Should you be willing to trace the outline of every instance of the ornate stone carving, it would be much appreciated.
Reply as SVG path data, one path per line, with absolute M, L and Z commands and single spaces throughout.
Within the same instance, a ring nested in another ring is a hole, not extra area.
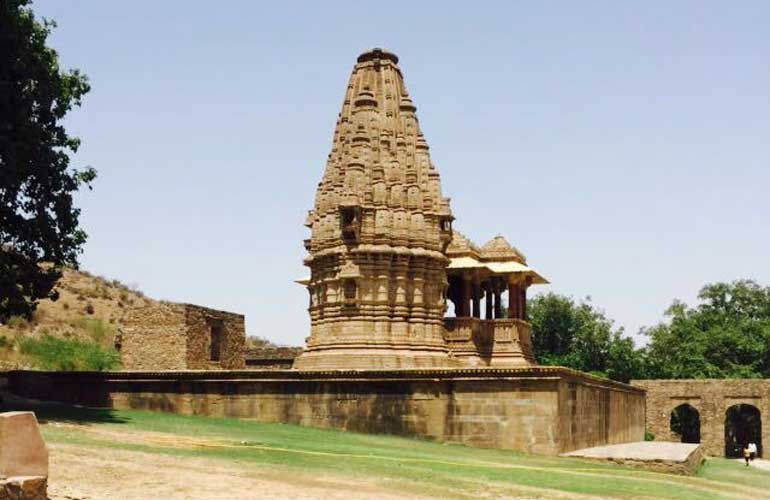
M 396 55 L 380 49 L 374 49 L 360 55 L 351 75 L 333 136 L 332 149 L 316 193 L 315 204 L 304 221 L 312 236 L 303 242 L 310 255 L 304 260 L 312 274 L 306 283 L 310 296 L 311 332 L 304 351 L 293 364 L 296 369 L 373 369 L 507 365 L 533 364 L 526 312 L 526 287 L 546 281 L 526 265 L 524 256 L 499 235 L 480 248 L 462 235 L 453 231 L 449 199 L 441 195 L 440 176 L 430 160 L 428 145 L 419 127 L 415 107 L 405 88 Z M 448 296 L 455 304 L 456 318 L 444 320 Z M 501 293 L 509 295 L 507 319 L 502 313 Z M 487 320 L 479 320 L 484 297 Z
M 350 78 L 333 137 L 332 149 L 316 194 L 315 206 L 309 213 L 306 224 L 311 229 L 311 239 L 305 243 L 310 255 L 304 261 L 311 271 L 308 287 L 311 297 L 311 332 L 305 352 L 295 362 L 296 368 L 382 368 L 447 366 L 449 362 L 443 328 L 445 272 L 448 261 L 444 251 L 451 238 L 451 213 L 448 199 L 441 196 L 439 175 L 430 159 L 428 146 L 420 130 L 415 107 L 408 95 L 395 55 L 379 48 L 360 55 Z

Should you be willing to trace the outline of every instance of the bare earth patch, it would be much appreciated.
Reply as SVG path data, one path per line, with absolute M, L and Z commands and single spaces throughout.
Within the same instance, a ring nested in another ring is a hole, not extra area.
M 230 463 L 214 459 L 181 457 L 122 450 L 91 449 L 69 444 L 49 444 L 50 459 L 49 494 L 52 500 L 202 500 L 298 499 L 332 499 L 349 500 L 353 491 L 356 497 L 378 500 L 402 500 L 406 498 L 429 498 L 389 491 L 382 485 L 361 481 L 347 482 L 340 478 L 315 477 L 277 472 L 273 469 Z

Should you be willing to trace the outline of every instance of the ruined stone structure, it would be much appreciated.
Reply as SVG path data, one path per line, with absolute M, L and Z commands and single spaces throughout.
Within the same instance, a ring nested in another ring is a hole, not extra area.
M 131 309 L 123 320 L 123 328 L 116 345 L 119 349 L 123 368 L 127 370 L 198 370 L 239 369 L 245 366 L 243 353 L 245 340 L 244 319 L 242 315 L 189 304 L 163 303 L 148 303 L 142 307 Z
M 360 55 L 350 77 L 323 177 L 318 185 L 314 208 L 308 213 L 306 224 L 312 235 L 304 244 L 310 255 L 304 261 L 311 271 L 310 278 L 301 282 L 307 286 L 310 297 L 311 330 L 304 353 L 294 362 L 297 369 L 359 368 L 374 369 L 501 365 L 525 365 L 533 362 L 525 313 L 525 290 L 530 284 L 546 282 L 524 264 L 524 258 L 500 237 L 491 241 L 479 254 L 474 247 L 455 246 L 456 262 L 448 248 L 453 240 L 452 220 L 449 199 L 442 196 L 439 175 L 430 158 L 428 145 L 419 127 L 415 107 L 406 90 L 396 56 L 379 48 Z M 483 293 L 489 309 L 494 295 L 498 314 L 481 321 L 478 304 Z M 509 291 L 512 316 L 504 319 L 500 313 L 500 294 L 504 286 Z M 456 305 L 457 320 L 444 321 L 448 291 Z
M 680 441 L 683 436 L 672 431 L 672 412 L 687 409 L 693 415 L 692 422 L 699 427 L 691 430 L 710 456 L 735 456 L 738 448 L 748 440 L 756 441 L 761 455 L 765 454 L 762 448 L 770 445 L 770 380 L 743 379 L 715 380 L 636 380 L 631 384 L 647 391 L 646 423 L 647 429 L 658 440 Z
M 441 441 L 551 455 L 586 447 L 642 440 L 644 431 L 644 392 L 637 388 L 558 367 L 523 367 L 376 371 L 372 370 L 299 371 L 295 370 L 245 371 L 106 373 L 20 371 L 8 373 L 11 392 L 28 397 L 105 407 L 160 410 L 184 414 L 235 417 L 361 432 L 420 436 Z
M 252 348 L 247 348 L 244 353 L 245 363 L 246 367 L 252 369 L 291 369 L 295 359 L 302 351 L 302 347 L 256 347 Z

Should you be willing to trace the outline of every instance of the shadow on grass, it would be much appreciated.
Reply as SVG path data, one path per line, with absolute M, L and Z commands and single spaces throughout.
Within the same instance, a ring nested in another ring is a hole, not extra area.
M 128 419 L 117 414 L 114 410 L 107 408 L 95 408 L 34 400 L 21 398 L 7 392 L 1 392 L 0 397 L 0 411 L 31 411 L 35 413 L 40 423 L 57 422 L 62 422 L 80 424 L 105 423 L 127 423 Z

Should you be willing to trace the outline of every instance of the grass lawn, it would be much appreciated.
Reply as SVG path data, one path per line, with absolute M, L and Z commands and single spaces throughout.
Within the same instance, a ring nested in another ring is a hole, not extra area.
M 585 494 L 613 498 L 669 498 L 673 499 L 770 498 L 770 473 L 744 467 L 735 461 L 711 459 L 701 469 L 697 477 L 683 477 L 635 470 L 613 465 L 575 459 L 542 457 L 500 450 L 482 449 L 383 435 L 369 435 L 226 418 L 194 417 L 144 411 L 95 410 L 58 405 L 46 405 L 35 409 L 43 425 L 44 438 L 51 443 L 66 443 L 95 448 L 115 448 L 178 456 L 207 457 L 305 474 L 316 473 L 387 482 L 400 491 L 412 491 L 439 497 L 473 498 L 484 492 L 503 495 L 524 491 L 529 496 L 570 498 L 570 494 Z

